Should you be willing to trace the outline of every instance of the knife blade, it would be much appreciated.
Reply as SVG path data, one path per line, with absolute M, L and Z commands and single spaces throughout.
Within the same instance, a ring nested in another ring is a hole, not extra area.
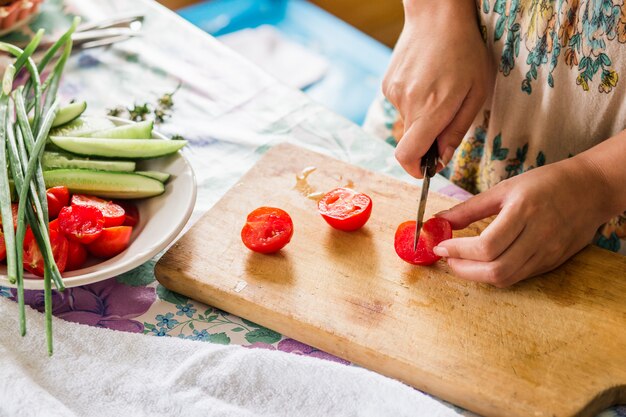
M 421 168 L 423 175 L 423 180 L 421 194 L 419 200 L 416 221 L 416 227 L 414 237 L 414 251 L 416 251 L 419 237 L 422 228 L 424 215 L 428 194 L 431 177 L 435 175 L 438 161 L 439 158 L 438 153 L 437 140 L 435 140 L 425 155 L 421 158 Z

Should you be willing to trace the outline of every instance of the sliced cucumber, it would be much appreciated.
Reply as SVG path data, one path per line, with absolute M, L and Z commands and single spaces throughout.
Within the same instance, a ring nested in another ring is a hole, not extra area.
M 145 176 L 132 173 L 112 172 L 90 170 L 70 169 L 61 169 L 57 170 L 44 171 L 44 179 L 47 187 L 65 185 L 72 193 L 89 194 L 105 198 L 118 199 L 133 199 L 157 196 L 163 193 L 165 189 L 163 184 L 159 181 Z
M 136 167 L 136 163 L 133 161 L 126 161 L 104 160 L 91 159 L 63 153 L 47 151 L 43 153 L 42 162 L 42 167 L 44 170 L 61 169 L 87 169 L 107 171 L 128 172 L 134 171 Z
M 66 106 L 60 108 L 56 115 L 53 122 L 52 127 L 60 126 L 70 122 L 76 119 L 87 109 L 87 104 L 84 100 L 80 102 L 71 103 Z
M 107 118 L 90 116 L 82 116 L 60 127 L 51 129 L 50 136 L 79 136 L 100 130 L 115 128 L 116 124 Z
M 186 145 L 186 140 L 135 139 L 116 139 L 73 137 L 50 136 L 50 139 L 54 145 L 66 151 L 81 155 L 90 156 L 131 159 L 143 159 L 154 158 L 172 154 L 176 152 Z
M 171 174 L 165 172 L 155 171 L 138 171 L 135 173 L 141 175 L 155 179 L 163 183 L 167 182 L 171 176 Z
M 101 130 L 79 136 L 97 138 L 126 139 L 148 139 L 152 138 L 153 121 L 144 121 L 141 122 L 118 126 L 110 129 Z

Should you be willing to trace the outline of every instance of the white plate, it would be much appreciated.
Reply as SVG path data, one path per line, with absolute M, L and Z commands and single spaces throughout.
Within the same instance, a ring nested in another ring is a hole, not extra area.
M 140 221 L 134 229 L 128 249 L 114 258 L 74 271 L 64 272 L 63 281 L 66 287 L 75 287 L 104 280 L 126 272 L 146 262 L 168 246 L 180 233 L 191 216 L 196 200 L 196 181 L 195 176 L 189 163 L 181 152 L 168 157 L 139 162 L 137 169 L 162 171 L 170 173 L 171 177 L 167 184 L 165 193 L 159 196 L 148 199 L 137 201 L 137 205 L 140 213 Z M 43 290 L 43 279 L 38 278 L 31 274 L 25 273 L 24 288 L 29 289 Z M 14 288 L 15 284 L 10 284 L 6 276 L 6 268 L 4 264 L 0 269 L 0 285 Z M 125 120 L 110 118 L 117 124 L 129 123 Z M 164 135 L 154 132 L 153 138 L 165 139 Z

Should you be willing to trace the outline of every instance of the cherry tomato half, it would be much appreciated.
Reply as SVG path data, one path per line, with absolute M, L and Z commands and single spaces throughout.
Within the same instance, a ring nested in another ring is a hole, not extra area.
M 140 217 L 139 211 L 136 205 L 128 201 L 118 201 L 120 200 L 114 202 L 123 208 L 125 212 L 125 219 L 123 223 L 124 226 L 128 226 L 135 227 L 139 221 Z
M 68 188 L 64 186 L 58 186 L 48 189 L 46 192 L 48 207 L 49 219 L 55 219 L 58 215 L 61 209 L 69 204 L 70 196 Z
M 433 253 L 433 248 L 443 241 L 452 238 L 452 229 L 450 224 L 447 220 L 439 218 L 432 218 L 424 223 L 418 241 L 417 250 L 413 251 L 414 239 L 414 235 L 416 227 L 416 221 L 408 221 L 399 225 L 396 232 L 394 245 L 396 252 L 400 258 L 409 263 L 416 265 L 430 265 L 438 261 L 441 258 Z
M 58 226 L 60 231 L 70 238 L 82 244 L 89 244 L 98 238 L 104 227 L 104 220 L 102 212 L 98 208 L 91 206 L 82 206 L 69 206 L 62 209 L 58 217 Z
M 33 233 L 29 226 L 26 231 L 23 246 L 24 250 L 23 263 L 24 268 L 35 275 L 42 277 L 44 276 L 44 260 Z M 68 240 L 59 232 L 55 230 L 49 230 L 49 237 L 54 259 L 60 272 L 64 271 L 66 267 L 68 252 Z
M 251 212 L 247 217 L 246 223 L 242 229 L 241 236 L 244 245 L 253 251 L 266 254 L 277 252 L 290 242 L 293 232 L 293 223 L 291 218 L 288 213 L 279 208 L 265 207 L 260 207 Z
M 17 229 L 17 220 L 18 204 L 16 203 L 12 203 L 14 204 L 11 204 L 12 213 L 14 229 Z M 0 214 L 0 226 L 2 226 L 2 218 Z
M 88 256 L 87 251 L 83 245 L 73 240 L 68 240 L 68 253 L 66 267 L 66 271 L 71 271 L 76 270 L 81 268 L 85 262 Z
M 102 212 L 104 219 L 104 227 L 113 227 L 122 225 L 125 220 L 125 211 L 120 205 L 97 197 L 77 194 L 72 196 L 71 203 L 72 206 L 90 206 L 95 207 Z
M 101 235 L 93 242 L 87 245 L 87 250 L 93 255 L 97 257 L 106 259 L 114 257 L 124 251 L 129 245 L 131 235 L 132 231 L 132 227 L 126 226 L 116 226 L 118 227 L 104 228 L 102 231 Z
M 357 192 L 348 188 L 338 188 L 326 193 L 318 203 L 318 211 L 329 225 L 336 229 L 346 231 L 353 231 L 363 227 L 370 217 L 372 210 L 372 201 L 370 197 L 365 194 Z
M 4 261 L 2 260 L 6 259 L 6 247 L 4 239 L 4 235 L 0 227 L 0 261 Z

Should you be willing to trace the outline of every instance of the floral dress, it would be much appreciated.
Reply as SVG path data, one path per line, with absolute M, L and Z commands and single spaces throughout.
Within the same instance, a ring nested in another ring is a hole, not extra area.
M 484 191 L 501 181 L 534 168 L 570 157 L 586 150 L 626 128 L 626 86 L 622 76 L 626 77 L 626 3 L 622 0 L 477 0 L 480 29 L 497 69 L 494 88 L 445 172 L 452 182 L 473 193 Z M 382 99 L 371 106 L 364 128 L 393 144 L 402 136 L 403 128 L 397 112 L 388 101 Z M 596 243 L 601 247 L 626 254 L 626 212 L 599 228 Z

